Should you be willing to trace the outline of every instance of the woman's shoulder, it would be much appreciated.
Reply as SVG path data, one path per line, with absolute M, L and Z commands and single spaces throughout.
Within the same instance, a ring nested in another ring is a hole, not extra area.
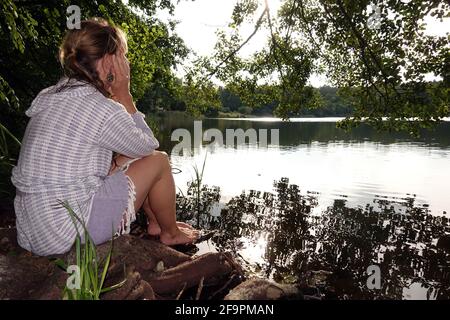
M 119 111 L 124 109 L 122 105 L 107 97 L 101 92 L 93 85 L 89 83 L 84 82 L 75 80 L 76 81 L 69 81 L 68 84 L 62 85 L 64 87 L 60 91 L 65 93 L 66 96 L 74 98 L 79 98 L 84 101 L 84 104 L 89 105 L 94 108 L 100 113 L 110 114 L 110 113 Z M 54 88 L 53 90 L 58 87 L 67 80 L 61 80 Z
M 112 99 L 105 96 L 99 91 L 97 89 L 97 92 L 96 92 L 86 98 L 95 100 L 95 104 L 97 108 L 99 108 L 107 114 L 109 115 L 112 114 L 119 112 L 126 112 L 126 111 L 123 105 L 117 102 Z
M 46 88 L 39 93 L 26 113 L 30 117 L 52 106 L 58 106 L 59 110 L 62 105 L 66 111 L 70 109 L 83 113 L 83 111 L 101 118 L 105 118 L 114 113 L 121 111 L 125 111 L 124 107 L 119 103 L 107 97 L 94 86 L 86 82 L 71 79 L 63 78 L 56 85 Z

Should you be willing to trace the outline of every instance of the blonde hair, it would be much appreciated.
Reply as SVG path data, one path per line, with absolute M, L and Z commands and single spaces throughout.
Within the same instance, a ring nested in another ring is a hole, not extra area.
M 101 93 L 108 97 L 110 96 L 96 69 L 96 62 L 107 54 L 115 54 L 118 50 L 123 49 L 126 53 L 127 49 L 127 42 L 125 33 L 119 28 L 108 23 L 105 19 L 93 18 L 91 19 L 82 21 L 80 29 L 69 30 L 66 34 L 60 47 L 59 54 L 59 59 L 64 71 L 65 76 L 69 79 L 75 79 L 89 83 L 96 87 Z

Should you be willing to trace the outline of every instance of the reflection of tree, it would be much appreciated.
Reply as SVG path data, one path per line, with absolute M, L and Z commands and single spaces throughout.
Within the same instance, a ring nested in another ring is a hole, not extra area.
M 385 133 L 376 131 L 364 125 L 347 132 L 341 129 L 336 128 L 336 123 L 332 122 L 264 122 L 240 120 L 204 119 L 202 125 L 204 131 L 211 128 L 217 128 L 225 135 L 226 129 L 236 129 L 240 128 L 245 130 L 252 128 L 257 131 L 261 129 L 267 129 L 270 137 L 270 130 L 278 129 L 280 133 L 279 138 L 279 145 L 284 147 L 291 146 L 298 146 L 301 144 L 310 144 L 311 142 L 328 143 L 335 141 L 352 142 L 361 142 L 370 141 L 387 145 L 398 142 L 422 143 L 428 146 L 431 145 L 435 148 L 447 148 L 450 144 L 450 135 L 448 134 L 450 127 L 450 123 L 444 122 L 438 126 L 433 132 L 423 132 L 420 138 L 413 139 L 406 133 L 395 132 Z M 162 149 L 170 153 L 176 142 L 170 140 L 173 130 L 179 128 L 185 128 L 193 134 L 193 119 L 189 119 L 184 115 L 171 115 L 159 120 L 161 133 L 158 137 L 160 140 Z M 209 144 L 209 142 L 204 142 L 204 144 Z
M 216 245 L 223 248 L 237 250 L 240 237 L 256 240 L 263 235 L 267 240 L 265 272 L 277 280 L 304 281 L 308 271 L 323 270 L 333 272 L 327 279 L 327 284 L 340 297 L 346 295 L 352 298 L 373 299 L 402 298 L 403 289 L 413 283 L 419 283 L 431 294 L 434 289 L 438 299 L 450 298 L 450 290 L 448 286 L 450 275 L 449 254 L 435 247 L 435 241 L 450 228 L 449 219 L 430 215 L 426 209 L 415 206 L 413 197 L 397 203 L 383 199 L 375 199 L 373 203 L 364 207 L 352 208 L 346 206 L 345 200 L 335 200 L 334 204 L 317 217 L 311 214 L 311 208 L 317 205 L 316 198 L 310 195 L 302 195 L 298 187 L 289 184 L 287 178 L 275 183 L 276 195 L 252 191 L 233 198 L 229 203 L 221 218 L 221 235 L 215 238 Z M 367 275 L 367 267 L 374 264 L 380 265 L 382 290 L 369 290 L 366 285 Z M 398 213 L 401 205 L 403 214 Z
M 188 188 L 186 194 L 177 194 L 176 207 L 177 217 L 182 220 L 195 220 L 197 224 L 197 227 L 207 228 L 214 228 L 215 224 L 215 217 L 211 215 L 211 208 L 214 203 L 218 203 L 220 199 L 220 188 L 215 186 L 211 187 L 201 184 L 201 181 L 197 180 L 196 182 L 195 180 L 188 183 Z M 198 184 L 200 184 L 199 189 Z
M 303 252 L 306 248 L 304 242 L 310 238 L 309 229 L 309 225 L 307 218 L 311 210 L 311 206 L 315 204 L 315 199 L 305 197 L 300 195 L 300 191 L 297 186 L 288 184 L 288 179 L 282 179 L 278 182 L 275 182 L 274 186 L 277 193 L 274 209 L 275 214 L 268 238 L 268 244 L 266 252 L 266 258 L 270 266 L 267 271 L 269 271 L 273 265 L 284 265 L 289 261 L 296 252 Z M 282 247 L 282 251 L 277 249 Z
M 239 244 L 239 238 L 244 237 L 254 241 L 262 231 L 265 230 L 270 221 L 266 216 L 267 214 L 267 208 L 271 208 L 273 201 L 273 196 L 269 193 L 263 193 L 261 199 L 261 192 L 251 191 L 247 194 L 244 193 L 239 196 L 232 199 L 227 203 L 227 209 L 223 210 L 220 219 L 220 234 L 216 237 L 216 241 L 221 244 L 220 247 L 228 249 L 235 249 Z

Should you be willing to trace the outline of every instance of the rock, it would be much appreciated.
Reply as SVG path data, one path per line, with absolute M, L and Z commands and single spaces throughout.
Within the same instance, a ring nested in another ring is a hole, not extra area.
M 126 282 L 118 289 L 105 293 L 102 297 L 103 300 L 154 300 L 155 296 L 154 292 L 151 286 L 147 282 L 143 280 L 141 276 L 133 267 L 127 268 L 124 275 L 122 269 L 116 266 L 115 270 L 110 270 L 109 280 L 105 283 L 105 287 L 111 286 L 121 282 L 126 278 Z
M 254 278 L 246 281 L 240 284 L 232 290 L 225 296 L 224 300 L 270 300 L 293 299 L 303 300 L 303 297 L 296 285 L 290 285 L 280 284 L 270 281 L 264 279 Z
M 0 228 L 0 254 L 9 254 L 16 249 L 20 249 L 17 243 L 16 236 L 15 228 Z
M 35 292 L 40 290 L 48 278 L 53 278 L 53 274 L 57 273 L 58 271 L 55 265 L 49 262 L 48 258 L 32 256 L 24 251 L 18 254 L 4 255 L 0 254 L 0 299 L 27 299 L 35 297 Z
M 229 258 L 223 253 L 208 253 L 203 255 L 202 255 L 191 261 L 187 261 L 173 268 L 168 269 L 152 277 L 151 276 L 146 279 L 158 294 L 166 294 L 180 291 L 185 286 L 188 288 L 198 285 L 203 277 L 204 285 L 210 285 L 217 284 L 220 279 L 228 275 L 233 271 L 233 267 L 228 261 Z
M 6 246 L 10 244 L 10 242 L 8 238 L 6 237 L 5 237 L 1 239 L 0 242 L 0 247 L 4 248 Z
M 143 299 L 172 298 L 178 295 L 182 287 L 186 289 L 199 285 L 201 278 L 205 286 L 217 284 L 227 280 L 229 276 L 235 269 L 235 265 L 230 256 L 223 253 L 210 253 L 193 258 L 175 250 L 156 241 L 130 235 L 125 235 L 114 240 L 112 257 L 104 287 L 114 285 L 126 279 L 124 285 L 118 289 L 106 293 L 100 298 L 113 300 L 118 299 Z M 38 257 L 20 248 L 17 243 L 15 229 L 0 229 L 0 241 L 2 245 L 0 249 L 0 299 L 61 299 L 68 275 L 61 269 L 48 257 Z M 109 252 L 111 243 L 106 243 L 97 247 L 97 257 L 100 262 Z M 69 253 L 55 257 L 64 260 L 68 266 L 75 261 L 75 253 L 73 248 Z
M 157 272 L 161 272 L 165 270 L 164 262 L 163 261 L 159 261 L 156 266 L 154 271 Z
M 162 261 L 167 269 L 178 265 L 183 262 L 190 261 L 191 257 L 173 249 L 157 241 L 144 238 L 141 238 L 130 235 L 124 235 L 115 239 L 113 245 L 113 250 L 112 263 L 121 262 L 125 262 L 126 260 L 127 265 L 134 265 L 139 273 L 148 273 L 149 270 L 153 271 L 158 262 Z M 108 242 L 101 245 L 97 246 L 97 254 L 100 260 L 104 258 L 109 252 L 111 244 L 112 243 Z M 68 261 L 75 261 L 75 251 L 73 250 L 66 255 Z

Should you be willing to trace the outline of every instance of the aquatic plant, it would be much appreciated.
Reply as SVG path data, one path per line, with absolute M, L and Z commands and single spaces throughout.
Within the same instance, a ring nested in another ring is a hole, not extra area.
M 204 171 L 206 163 L 207 155 L 205 156 L 201 169 L 195 164 L 193 168 L 195 175 L 189 183 L 188 181 L 188 187 L 185 195 L 180 188 L 177 197 L 177 214 L 181 220 L 187 220 L 196 219 L 196 228 L 207 227 L 211 227 L 211 223 L 213 222 L 213 218 L 210 214 L 211 207 L 214 203 L 218 203 L 220 199 L 220 188 L 216 186 L 210 187 L 204 184 L 203 183 Z
M 11 133 L 5 126 L 0 123 L 0 198 L 12 199 L 15 194 L 15 189 L 11 183 L 10 178 L 12 169 L 15 162 L 13 154 L 18 154 L 14 149 L 21 146 L 21 143 L 14 134 Z
M 112 237 L 109 252 L 101 262 L 98 257 L 96 247 L 86 228 L 85 223 L 77 215 L 67 202 L 59 202 L 68 212 L 71 217 L 77 231 L 77 236 L 75 242 L 75 269 L 80 273 L 75 275 L 79 277 L 75 288 L 67 282 L 63 290 L 63 300 L 99 300 L 102 294 L 119 288 L 127 281 L 125 279 L 119 283 L 109 287 L 104 288 L 105 277 L 106 278 L 112 255 L 113 245 L 113 239 Z M 62 259 L 58 259 L 54 262 L 68 273 L 71 269 Z M 82 238 L 77 226 L 77 222 L 82 226 L 84 233 L 84 243 L 82 243 Z

